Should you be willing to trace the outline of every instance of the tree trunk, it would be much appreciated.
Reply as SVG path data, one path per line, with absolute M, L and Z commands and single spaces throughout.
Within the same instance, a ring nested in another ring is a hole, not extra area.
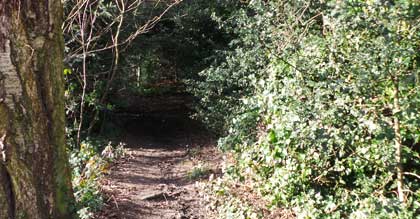
M 402 142 L 400 126 L 400 122 L 398 114 L 399 114 L 401 110 L 399 100 L 399 83 L 398 78 L 394 78 L 393 81 L 394 88 L 393 92 L 394 116 L 394 122 L 393 126 L 395 135 L 394 143 L 395 141 L 395 152 L 396 152 L 395 156 L 397 167 L 396 166 L 397 183 L 397 187 L 398 197 L 401 202 L 405 202 L 404 188 L 403 174 L 402 153 Z
M 68 219 L 75 218 L 69 168 L 65 147 L 64 88 L 63 71 L 63 41 L 61 28 L 62 18 L 62 8 L 60 0 L 0 0 L 0 219 Z

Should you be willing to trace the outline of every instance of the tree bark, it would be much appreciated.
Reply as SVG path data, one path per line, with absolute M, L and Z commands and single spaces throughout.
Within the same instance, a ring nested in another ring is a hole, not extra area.
M 76 218 L 74 213 L 73 196 L 65 144 L 64 91 L 63 68 L 63 41 L 61 28 L 62 18 L 62 8 L 60 0 L 0 0 L 0 219 L 69 219 Z
M 401 202 L 405 202 L 404 187 L 403 171 L 402 156 L 402 142 L 400 126 L 400 122 L 398 114 L 400 113 L 401 109 L 399 101 L 399 83 L 398 78 L 394 78 L 393 81 L 394 88 L 393 92 L 394 118 L 394 122 L 393 126 L 395 135 L 394 144 L 395 142 L 395 157 L 397 168 L 396 166 L 397 183 L 397 187 L 398 197 Z

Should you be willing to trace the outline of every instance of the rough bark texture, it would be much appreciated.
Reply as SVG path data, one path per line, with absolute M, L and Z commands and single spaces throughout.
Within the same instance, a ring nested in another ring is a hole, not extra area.
M 61 29 L 62 9 L 61 0 L 0 0 L 0 219 L 68 219 L 75 218 L 73 211 L 73 199 L 65 145 L 64 133 L 65 127 L 62 63 L 63 53 L 63 42 Z

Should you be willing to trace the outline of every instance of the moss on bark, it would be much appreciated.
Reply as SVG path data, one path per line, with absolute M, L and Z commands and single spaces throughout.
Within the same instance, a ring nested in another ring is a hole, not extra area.
M 64 88 L 62 71 L 63 47 L 63 41 L 61 27 L 62 9 L 60 0 L 39 0 L 25 1 L 5 0 L 0 3 L 0 19 L 6 22 L 0 29 L 0 120 L 5 122 L 0 127 L 0 137 L 5 135 L 4 144 L 5 159 L 0 164 L 0 170 L 3 170 L 3 174 L 9 176 L 9 180 L 0 179 L 0 197 L 8 197 L 10 201 L 0 201 L 0 219 L 18 218 L 45 219 L 66 219 L 77 218 L 74 209 L 69 167 L 65 147 Z M 1 213 L 11 211 L 8 215 Z

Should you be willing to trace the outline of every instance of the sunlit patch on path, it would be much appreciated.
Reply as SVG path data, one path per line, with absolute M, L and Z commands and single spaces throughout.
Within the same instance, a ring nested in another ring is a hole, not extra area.
M 207 218 L 205 204 L 202 200 L 196 185 L 197 181 L 208 179 L 209 174 L 218 173 L 220 156 L 215 148 L 215 144 L 210 135 L 191 120 L 181 115 L 159 115 L 155 116 L 127 119 L 124 125 L 124 134 L 121 141 L 127 144 L 127 155 L 112 168 L 109 175 L 102 182 L 104 191 L 107 197 L 107 204 L 96 218 L 145 219 Z

